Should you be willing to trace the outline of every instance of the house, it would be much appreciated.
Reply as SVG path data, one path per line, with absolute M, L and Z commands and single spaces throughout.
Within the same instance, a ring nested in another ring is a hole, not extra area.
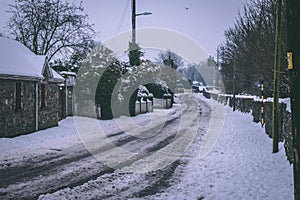
M 56 72 L 50 67 L 46 56 L 36 55 L 22 44 L 16 41 L 0 37 L 0 120 L 0 137 L 11 137 L 28 133 L 58 125 L 59 117 L 59 84 L 64 82 L 64 78 Z

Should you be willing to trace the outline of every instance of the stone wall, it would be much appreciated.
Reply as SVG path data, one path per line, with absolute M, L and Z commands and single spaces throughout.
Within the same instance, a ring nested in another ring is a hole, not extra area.
M 47 84 L 46 85 L 46 91 L 47 89 L 46 96 L 46 106 L 44 107 L 39 106 L 39 130 L 44 129 L 58 125 L 59 117 L 59 94 L 58 92 L 59 88 L 57 84 L 53 83 L 49 83 Z M 41 100 L 41 96 L 39 96 L 39 101 Z
M 35 81 L 20 81 L 14 80 L 0 79 L 0 137 L 12 137 L 33 132 L 36 131 L 36 119 L 35 115 L 36 111 L 36 100 Z M 46 96 L 47 106 L 41 108 L 39 104 L 39 129 L 43 129 L 58 125 L 58 88 L 57 84 L 50 84 L 52 83 L 46 85 Z M 16 109 L 16 83 L 21 83 L 21 109 Z M 41 100 L 39 97 L 39 101 Z M 40 90 L 40 84 L 39 87 Z
M 35 131 L 35 82 L 31 81 L 17 81 L 1 79 L 0 82 L 0 107 L 1 111 L 0 120 L 0 137 L 11 137 L 32 132 Z M 16 109 L 16 97 L 15 99 L 16 83 L 21 83 L 21 88 L 23 92 L 21 100 L 22 100 L 22 109 Z

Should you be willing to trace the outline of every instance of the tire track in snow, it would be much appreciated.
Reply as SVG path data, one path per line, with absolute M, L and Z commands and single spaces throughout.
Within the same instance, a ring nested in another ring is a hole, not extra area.
M 56 156 L 33 162 L 32 164 L 21 167 L 8 168 L 0 171 L 0 175 L 1 179 L 0 184 L 0 197 L 9 197 L 6 199 L 15 199 L 16 197 L 19 199 L 36 199 L 41 194 L 54 192 L 61 189 L 76 187 L 105 174 L 113 173 L 115 169 L 110 168 L 98 163 L 84 147 L 83 145 L 79 146 L 78 145 L 61 152 Z M 172 117 L 166 121 L 163 127 L 153 138 L 158 137 L 157 142 L 153 146 L 146 149 L 147 154 L 139 155 L 125 162 L 119 164 L 116 168 L 127 166 L 145 157 L 150 155 L 155 151 L 166 146 L 173 141 L 176 135 L 176 132 L 166 137 L 162 137 L 164 131 L 177 123 L 178 117 L 173 114 Z M 164 185 L 172 176 L 173 172 L 179 164 L 176 160 L 175 162 L 168 166 L 169 170 L 163 177 L 158 179 L 152 186 L 149 186 L 140 192 L 142 193 L 137 196 L 149 195 L 158 190 L 158 186 Z M 126 135 L 113 142 L 118 146 L 128 145 L 132 142 L 140 141 L 147 142 L 147 138 L 138 138 Z M 96 151 L 103 152 L 109 150 L 112 146 L 103 146 Z M 84 163 L 85 167 L 79 166 L 77 171 L 75 170 L 67 174 L 68 169 L 72 168 Z M 112 138 L 125 134 L 123 131 L 112 134 L 107 137 Z M 189 110 L 188 107 L 182 111 L 185 112 L 194 112 L 194 110 Z M 56 177 L 58 173 L 60 178 L 53 178 L 53 174 Z M 79 174 L 85 173 L 83 176 Z
M 1 179 L 0 184 L 0 188 L 4 188 L 13 183 L 18 182 L 24 182 L 33 178 L 38 174 L 44 173 L 52 169 L 51 174 L 55 168 L 75 162 L 91 156 L 91 154 L 87 151 L 86 151 L 85 147 L 81 145 L 77 145 L 77 146 L 70 149 L 65 150 L 66 152 L 59 155 L 55 154 L 54 156 L 48 157 L 41 160 L 27 162 L 22 164 L 21 166 L 15 166 L 11 168 L 7 168 L 0 171 L 0 175 Z M 114 142 L 113 142 L 116 146 L 120 147 L 132 141 L 138 139 L 133 136 L 126 136 Z M 96 150 L 95 153 L 105 152 L 113 147 L 104 146 Z M 124 134 L 126 133 L 122 131 L 115 134 L 112 134 L 107 137 L 112 137 Z M 176 118 L 167 121 L 164 126 L 166 126 L 173 122 Z M 80 154 L 76 153 L 74 157 L 73 149 L 79 149 Z M 64 154 L 70 154 L 69 158 Z M 47 154 L 42 156 L 48 156 Z

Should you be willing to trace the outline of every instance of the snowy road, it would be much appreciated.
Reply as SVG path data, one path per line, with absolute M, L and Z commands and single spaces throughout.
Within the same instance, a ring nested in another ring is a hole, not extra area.
M 150 114 L 141 115 L 133 119 L 135 127 L 123 118 L 118 120 L 102 121 L 84 118 L 69 118 L 62 122 L 59 127 L 53 128 L 53 132 L 46 139 L 42 135 L 52 131 L 48 130 L 12 139 L 5 139 L 5 145 L 1 147 L 0 180 L 0 199 L 74 199 L 78 197 L 85 199 L 104 199 L 108 198 L 115 199 L 142 198 L 160 192 L 179 181 L 179 176 L 173 177 L 174 170 L 180 171 L 184 169 L 189 160 L 199 152 L 200 142 L 207 131 L 211 115 L 210 105 L 196 98 L 191 94 L 185 94 L 178 97 L 182 105 L 176 104 L 174 108 L 166 111 L 160 110 Z M 100 129 L 95 128 L 95 123 Z
M 184 199 L 188 200 L 203 199 L 263 199 L 270 200 L 293 199 L 293 168 L 287 160 L 282 142 L 278 153 L 272 155 L 272 140 L 265 134 L 265 130 L 258 124 L 253 123 L 252 115 L 233 111 L 229 108 L 207 99 L 200 95 L 184 94 L 178 98 L 181 103 L 168 110 L 156 109 L 154 113 L 139 115 L 132 118 L 122 117 L 112 120 L 98 120 L 79 117 L 68 118 L 60 122 L 59 126 L 34 133 L 14 138 L 0 138 L 0 199 L 38 199 L 42 200 L 81 199 L 136 199 L 163 200 Z

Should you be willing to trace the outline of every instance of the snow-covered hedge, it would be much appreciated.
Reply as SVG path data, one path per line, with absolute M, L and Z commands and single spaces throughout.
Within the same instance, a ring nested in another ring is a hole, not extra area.
M 121 75 L 122 69 L 122 65 L 116 58 L 111 50 L 102 45 L 97 45 L 89 54 L 83 62 L 77 75 L 77 83 L 75 87 L 75 109 L 77 115 L 93 117 L 96 117 L 96 109 L 95 105 L 99 104 L 103 104 L 104 100 L 110 103 L 110 97 L 113 89 L 116 82 L 118 82 Z M 105 105 L 101 105 L 102 108 L 101 111 L 102 112 L 109 106 Z M 101 99 L 102 97 L 109 98 L 109 100 Z M 99 85 L 99 81 L 105 84 Z
M 93 117 L 97 117 L 96 110 L 99 114 L 99 106 L 101 113 L 101 118 L 108 118 L 117 117 L 121 115 L 134 115 L 135 105 L 134 105 L 138 95 L 145 93 L 149 96 L 150 91 L 146 88 L 148 84 L 155 84 L 156 87 L 164 93 L 168 92 L 168 87 L 165 81 L 161 80 L 158 75 L 161 71 L 160 66 L 148 60 L 143 60 L 139 66 L 126 66 L 126 64 L 119 61 L 115 56 L 112 51 L 102 45 L 99 45 L 93 49 L 84 61 L 77 75 L 77 84 L 75 87 L 75 110 L 77 115 Z

